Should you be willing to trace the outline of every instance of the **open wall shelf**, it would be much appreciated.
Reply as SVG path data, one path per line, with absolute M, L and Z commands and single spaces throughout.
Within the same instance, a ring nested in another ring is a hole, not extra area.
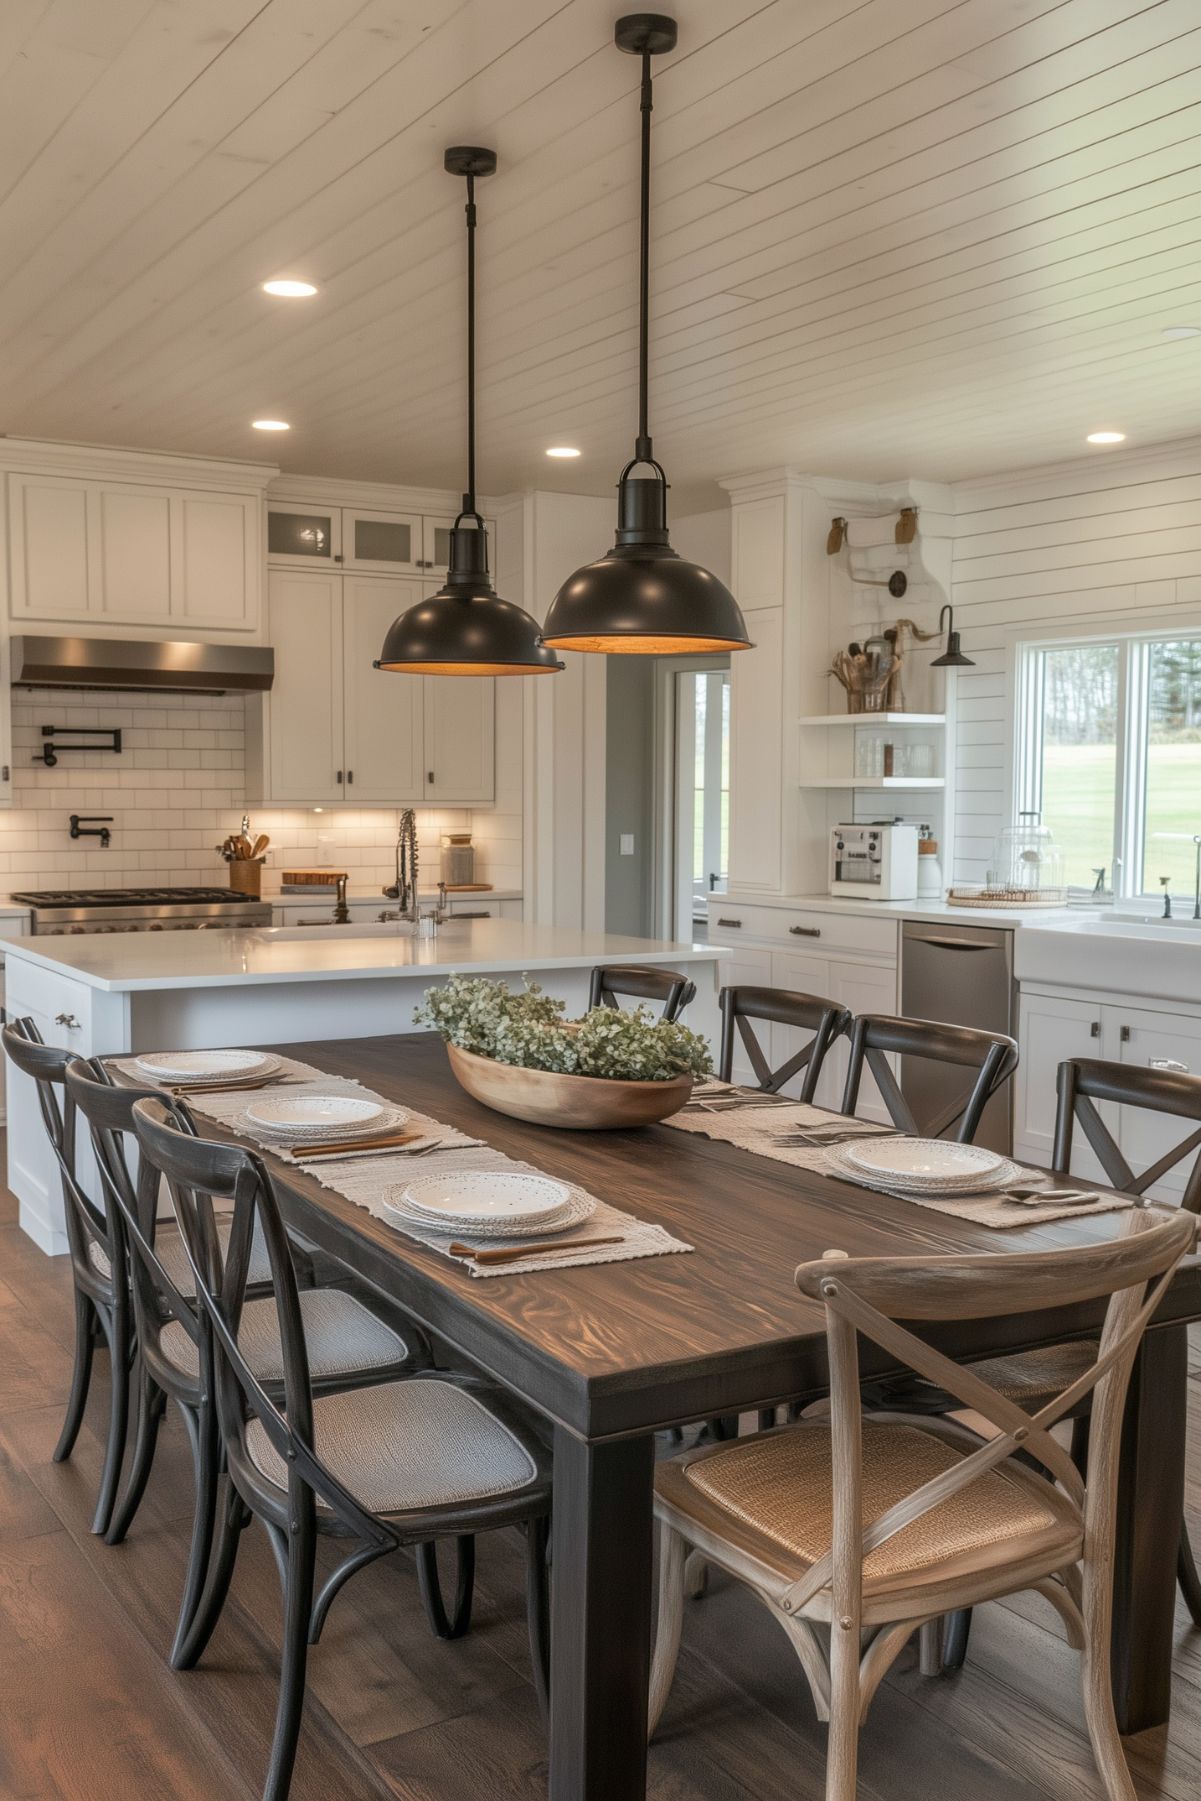
M 802 716 L 799 722 L 804 727 L 859 727 L 863 728 L 894 727 L 922 727 L 927 729 L 946 726 L 946 714 L 895 712 L 880 712 L 876 713 L 850 713 L 810 716 Z
M 946 777 L 878 776 L 874 777 L 828 776 L 803 778 L 797 783 L 801 788 L 835 790 L 940 790 L 946 787 Z

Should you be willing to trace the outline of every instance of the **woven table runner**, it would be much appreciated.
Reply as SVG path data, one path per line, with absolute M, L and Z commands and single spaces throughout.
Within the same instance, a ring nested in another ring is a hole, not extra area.
M 211 1118 L 282 1161 L 300 1167 L 322 1185 L 364 1209 L 396 1231 L 449 1258 L 449 1243 L 472 1235 L 464 1226 L 448 1232 L 429 1231 L 389 1211 L 384 1203 L 390 1190 L 416 1175 L 499 1170 L 537 1174 L 545 1173 L 414 1109 L 407 1108 L 402 1130 L 421 1134 L 412 1150 L 436 1138 L 439 1148 L 419 1157 L 404 1149 L 393 1153 L 355 1152 L 349 1143 L 346 1153 L 307 1161 L 302 1146 L 291 1150 L 244 1118 L 246 1108 L 257 1094 L 269 1095 L 269 1089 L 185 1097 L 192 1111 Z M 480 1265 L 457 1257 L 449 1259 L 478 1279 L 550 1269 L 626 1261 L 694 1250 L 660 1225 L 638 1219 L 597 1199 L 593 1213 L 579 1225 L 561 1233 L 547 1232 L 557 1247 L 553 1252 L 516 1259 L 501 1265 Z M 354 1079 L 330 1076 L 300 1061 L 284 1058 L 277 1075 L 288 1079 L 285 1092 L 290 1096 L 342 1094 L 392 1104 Z M 140 1085 L 152 1085 L 132 1060 L 116 1060 L 114 1066 Z M 522 1238 L 490 1237 L 477 1241 L 488 1249 L 519 1248 Z M 621 1242 L 571 1251 L 572 1240 L 613 1236 Z
M 1131 1197 L 1107 1194 L 1090 1203 L 1057 1203 L 1050 1197 L 1046 1204 L 1016 1202 L 995 1194 L 920 1196 L 851 1180 L 841 1165 L 834 1165 L 819 1141 L 825 1136 L 841 1144 L 856 1137 L 899 1136 L 893 1128 L 851 1117 L 807 1103 L 718 1083 L 698 1084 L 689 1103 L 663 1123 L 671 1127 L 728 1143 L 752 1153 L 840 1180 L 860 1194 L 883 1192 L 921 1207 L 995 1229 L 1005 1229 L 1125 1209 L 1137 1204 Z M 1062 1184 L 1067 1180 L 1036 1169 L 1019 1168 L 1011 1185 L 1025 1189 Z M 814 1143 L 796 1142 L 809 1133 Z

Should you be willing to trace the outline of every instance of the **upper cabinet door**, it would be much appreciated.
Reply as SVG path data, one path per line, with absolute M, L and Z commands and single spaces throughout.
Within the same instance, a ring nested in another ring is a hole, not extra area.
M 199 628 L 226 630 L 256 630 L 259 620 L 260 566 L 260 504 L 257 497 L 237 494 L 198 493 L 177 495 L 171 499 L 175 526 L 175 557 L 171 597 L 171 616 Z
M 495 677 L 421 677 L 424 689 L 425 804 L 448 805 L 492 803 L 495 797 L 494 755 L 495 751 Z
M 94 581 L 89 546 L 89 512 L 91 484 L 78 478 L 11 474 L 8 479 L 12 614 L 17 618 L 72 620 L 88 617 Z
M 343 588 L 345 679 L 345 802 L 410 804 L 424 799 L 423 738 L 423 678 L 374 669 L 388 629 L 397 615 L 422 597 L 422 583 L 400 579 L 346 577 Z
M 346 569 L 381 574 L 405 574 L 418 575 L 422 572 L 423 542 L 421 516 L 342 509 L 342 553 Z
M 269 502 L 267 506 L 267 556 L 272 564 L 304 568 L 321 568 L 339 565 L 342 560 L 342 514 L 339 508 L 308 507 L 302 503 Z
M 94 488 L 91 497 L 94 582 L 91 595 L 93 612 L 108 621 L 166 621 L 172 612 L 172 496 L 166 489 L 116 485 Z
M 268 698 L 269 764 L 265 797 L 277 802 L 323 803 L 345 798 L 343 687 L 342 578 L 317 571 L 274 570 L 269 578 L 269 637 L 275 653 L 274 686 Z

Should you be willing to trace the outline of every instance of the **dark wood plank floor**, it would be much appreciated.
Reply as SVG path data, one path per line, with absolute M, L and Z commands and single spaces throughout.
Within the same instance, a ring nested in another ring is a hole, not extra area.
M 248 1534 L 230 1605 L 200 1671 L 174 1676 L 161 1659 L 174 1619 L 191 1498 L 187 1450 L 177 1420 L 166 1428 L 148 1498 L 127 1545 L 111 1550 L 88 1534 L 107 1384 L 101 1367 L 84 1432 L 70 1465 L 50 1463 L 68 1384 L 72 1324 L 68 1266 L 44 1258 L 17 1229 L 13 1202 L 0 1199 L 0 1796 L 11 1801 L 252 1801 L 259 1791 L 275 1698 L 279 1589 L 264 1538 Z M 520 1547 L 505 1534 L 481 1544 L 476 1626 L 468 1639 L 448 1646 L 430 1639 L 420 1612 L 411 1563 L 401 1557 L 352 1582 L 338 1602 L 312 1662 L 309 1702 L 293 1794 L 296 1801 L 475 1801 L 539 1801 L 545 1786 L 545 1749 L 525 1649 Z M 980 1612 L 967 1669 L 953 1680 L 923 1681 L 910 1659 L 881 1688 L 863 1737 L 862 1801 L 1093 1801 L 1097 1794 L 1075 1683 L 1075 1661 L 1038 1601 Z M 654 1801 L 818 1801 L 825 1743 L 785 1639 L 746 1593 L 721 1584 L 689 1611 L 679 1677 L 649 1764 Z M 1142 1801 L 1194 1801 L 1201 1789 L 1201 1637 L 1180 1613 L 1172 1727 L 1129 1742 L 1132 1765 Z M 1193 1371 L 1189 1503 L 1201 1528 L 1201 1357 Z

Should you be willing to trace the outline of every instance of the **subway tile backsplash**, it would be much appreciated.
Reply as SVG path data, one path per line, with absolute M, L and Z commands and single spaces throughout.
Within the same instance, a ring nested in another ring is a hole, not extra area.
M 245 706 L 242 696 L 118 694 L 16 689 L 13 695 L 14 806 L 0 812 L 0 891 L 51 887 L 227 884 L 227 870 L 215 847 L 250 814 L 252 828 L 272 838 L 263 877 L 265 895 L 278 888 L 281 870 L 288 866 L 328 866 L 348 870 L 353 888 L 380 887 L 393 878 L 397 812 L 387 809 L 318 811 L 248 806 L 245 800 Z M 423 809 L 418 812 L 421 871 L 436 883 L 441 831 L 475 831 L 478 879 L 504 889 L 520 889 L 523 880 L 520 814 Z M 122 730 L 122 753 L 61 750 L 57 767 L 47 768 L 38 760 L 44 726 Z M 112 815 L 110 848 L 102 849 L 96 839 L 73 841 L 68 834 L 71 813 Z

